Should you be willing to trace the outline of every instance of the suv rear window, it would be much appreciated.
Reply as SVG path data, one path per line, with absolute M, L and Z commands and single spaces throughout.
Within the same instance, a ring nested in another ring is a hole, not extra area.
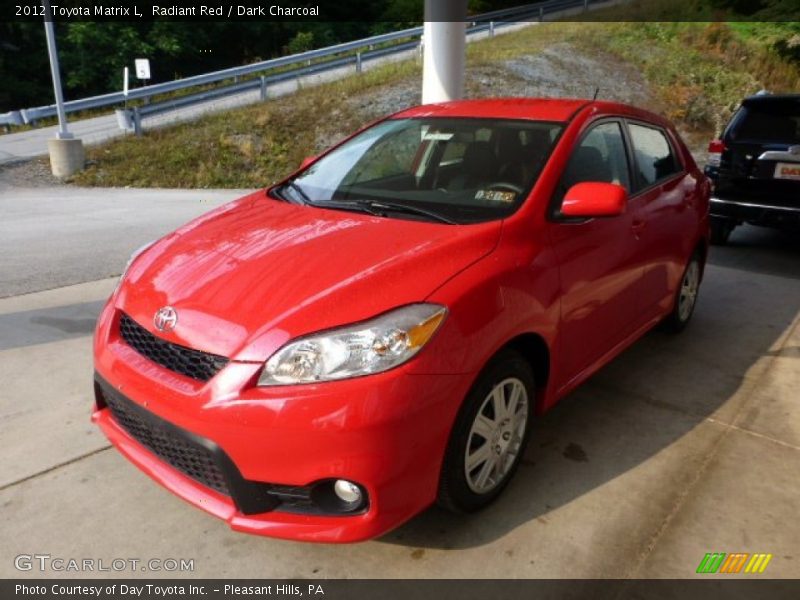
M 765 100 L 744 105 L 735 116 L 727 132 L 726 138 L 731 141 L 741 141 L 745 140 L 763 142 L 792 143 L 800 142 L 800 100 L 785 101 L 775 100 Z

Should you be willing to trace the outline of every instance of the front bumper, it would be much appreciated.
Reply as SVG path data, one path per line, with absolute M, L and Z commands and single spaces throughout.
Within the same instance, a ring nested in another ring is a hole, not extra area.
M 762 225 L 781 227 L 782 226 L 800 226 L 800 207 L 795 207 L 772 204 L 768 202 L 758 203 L 751 201 L 734 200 L 711 197 L 710 202 L 710 213 L 712 217 L 728 219 Z
M 261 368 L 261 363 L 231 362 L 207 383 L 195 381 L 153 364 L 114 335 L 115 312 L 108 306 L 101 317 L 95 342 L 95 363 L 100 391 L 120 394 L 138 409 L 194 437 L 202 445 L 223 453 L 246 486 L 250 485 L 254 496 L 242 504 L 240 493 L 226 494 L 177 468 L 131 434 L 102 399 L 96 403 L 93 419 L 113 444 L 145 473 L 181 498 L 226 521 L 235 530 L 281 538 L 323 542 L 353 542 L 380 536 L 426 508 L 435 501 L 441 464 L 451 425 L 471 378 L 463 375 L 414 375 L 402 367 L 379 375 L 316 385 L 258 388 L 253 385 Z M 267 486 L 302 487 L 334 478 L 355 481 L 366 491 L 368 506 L 354 514 L 329 514 L 299 511 L 259 496 Z

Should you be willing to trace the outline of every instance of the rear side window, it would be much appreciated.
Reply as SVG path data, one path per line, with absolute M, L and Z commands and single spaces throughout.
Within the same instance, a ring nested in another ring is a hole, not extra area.
M 599 182 L 619 184 L 630 192 L 630 179 L 625 145 L 620 122 L 606 122 L 597 125 L 588 131 L 573 152 L 562 177 L 561 184 L 559 190 L 558 206 L 569 188 L 578 183 L 587 182 Z
M 633 123 L 629 123 L 629 129 L 634 152 L 637 174 L 644 187 L 651 185 L 669 176 L 679 172 L 681 168 L 664 132 L 658 129 Z
M 787 101 L 771 100 L 752 103 L 741 108 L 735 117 L 729 130 L 727 136 L 730 141 L 745 141 L 788 143 L 800 143 L 800 101 Z

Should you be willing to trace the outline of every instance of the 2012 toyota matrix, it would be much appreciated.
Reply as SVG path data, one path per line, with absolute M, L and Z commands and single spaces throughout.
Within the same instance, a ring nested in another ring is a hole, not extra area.
M 309 541 L 350 542 L 382 535 L 434 503 L 459 512 L 476 511 L 494 500 L 511 480 L 528 443 L 531 421 L 657 324 L 678 332 L 692 317 L 707 253 L 709 185 L 674 128 L 660 116 L 622 104 L 584 100 L 500 99 L 453 102 L 412 108 L 376 122 L 304 165 L 286 180 L 211 211 L 134 254 L 99 319 L 95 337 L 95 421 L 120 451 L 148 475 L 179 496 L 244 532 Z

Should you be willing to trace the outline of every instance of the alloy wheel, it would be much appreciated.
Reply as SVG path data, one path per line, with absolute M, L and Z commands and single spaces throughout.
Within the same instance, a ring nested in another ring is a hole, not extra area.
M 700 273 L 698 261 L 694 260 L 689 264 L 681 284 L 681 289 L 679 299 L 679 318 L 683 321 L 688 320 L 694 307 L 699 289 Z
M 464 459 L 464 467 L 467 484 L 472 491 L 479 494 L 486 494 L 502 483 L 518 459 L 528 419 L 529 409 L 528 395 L 525 386 L 521 380 L 512 377 L 503 380 L 495 385 L 486 397 L 477 413 L 468 436 Z

